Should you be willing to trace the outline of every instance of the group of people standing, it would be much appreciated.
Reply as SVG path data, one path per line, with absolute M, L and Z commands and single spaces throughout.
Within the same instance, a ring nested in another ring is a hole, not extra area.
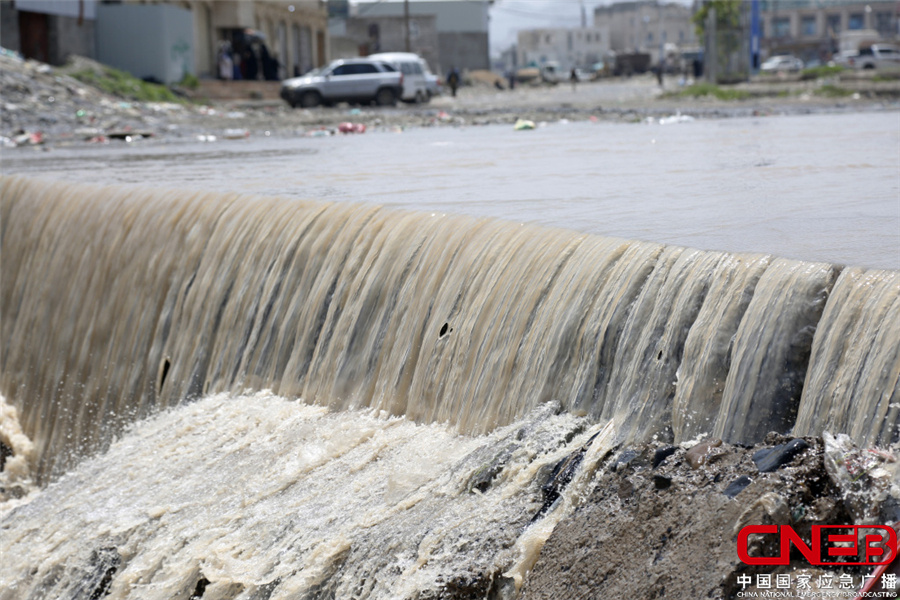
M 252 80 L 263 79 L 269 81 L 279 81 L 279 60 L 270 53 L 265 43 L 261 41 L 247 41 L 233 44 L 229 41 L 222 41 L 219 45 L 217 60 L 218 68 L 218 78 L 224 80 Z

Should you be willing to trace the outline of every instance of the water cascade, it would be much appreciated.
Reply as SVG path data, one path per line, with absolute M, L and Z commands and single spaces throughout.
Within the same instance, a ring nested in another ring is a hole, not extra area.
M 753 442 L 772 430 L 789 432 L 797 419 L 804 434 L 830 428 L 851 433 L 860 444 L 889 443 L 897 439 L 900 356 L 900 278 L 896 272 L 853 269 L 760 256 L 699 251 L 466 217 L 393 212 L 373 206 L 333 205 L 229 195 L 93 187 L 5 177 L 2 189 L 2 392 L 22 413 L 23 427 L 35 443 L 41 474 L 61 474 L 73 458 L 106 446 L 121 426 L 156 410 L 211 393 L 261 389 L 338 409 L 371 407 L 418 421 L 450 423 L 465 433 L 485 433 L 520 418 L 543 402 L 556 401 L 567 411 L 615 421 L 622 440 L 658 434 L 681 440 L 706 432 L 737 442 Z
M 519 581 L 529 559 L 520 534 L 542 502 L 538 476 L 602 432 L 595 449 L 652 437 L 679 443 L 709 433 L 730 442 L 753 443 L 770 431 L 803 434 L 846 432 L 863 445 L 900 441 L 900 273 L 660 245 L 472 217 L 397 212 L 369 205 L 319 203 L 231 194 L 77 185 L 4 176 L 0 181 L 3 270 L 0 276 L 0 392 L 17 410 L 22 429 L 34 445 L 31 465 L 41 482 L 57 481 L 44 495 L 17 510 L 5 545 L 37 535 L 61 560 L 30 580 L 14 574 L 3 583 L 31 591 L 15 597 L 103 592 L 119 598 L 138 585 L 141 597 L 188 598 L 197 586 L 212 586 L 203 598 L 323 597 L 338 590 L 364 598 L 411 585 L 395 597 L 410 597 L 460 570 L 441 561 L 461 549 L 495 577 L 496 590 Z M 36 534 L 45 505 L 72 496 L 65 513 L 81 502 L 103 502 L 116 516 L 100 528 L 92 515 L 70 515 L 71 532 Z M 136 483 L 145 469 L 173 484 L 140 497 L 129 485 L 105 496 L 113 461 L 131 466 Z M 98 530 L 79 551 L 58 542 L 79 527 Z M 249 489 L 241 494 L 216 496 L 235 477 Z M 176 573 L 163 558 L 175 552 L 188 567 Z M 486 468 L 490 485 L 466 495 Z M 201 512 L 210 532 L 188 531 Z M 355 506 L 350 490 L 363 494 L 369 505 Z M 259 550 L 251 557 L 239 537 Z

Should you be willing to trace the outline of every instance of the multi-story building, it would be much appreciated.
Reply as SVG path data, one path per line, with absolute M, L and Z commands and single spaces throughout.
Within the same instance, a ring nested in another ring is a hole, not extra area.
M 806 61 L 817 60 L 825 61 L 840 50 L 854 50 L 861 41 L 898 41 L 898 5 L 897 1 L 849 0 L 760 0 L 761 46 L 764 56 L 792 53 Z
M 367 19 L 381 17 L 405 18 L 406 8 L 412 21 L 421 16 L 433 16 L 437 37 L 437 49 L 436 53 L 438 64 L 430 64 L 438 72 L 445 72 L 453 67 L 460 69 L 490 69 L 488 13 L 490 0 L 431 0 L 415 1 L 408 1 L 408 6 L 403 2 L 375 1 L 360 2 L 355 5 L 355 14 L 351 8 L 351 19 Z
M 673 2 L 660 2 L 656 0 L 640 0 L 595 7 L 594 12 L 594 28 L 609 31 L 609 46 L 612 51 L 619 53 L 628 53 L 637 52 L 650 54 L 655 63 L 666 52 L 666 48 L 676 48 L 680 50 L 697 47 L 698 43 L 692 21 L 692 11 L 689 6 Z
M 556 29 L 542 29 L 522 30 L 518 32 L 517 51 L 517 64 L 522 66 L 533 65 L 542 65 L 549 62 L 558 63 L 560 69 L 566 72 L 575 67 L 587 67 L 604 59 L 610 49 L 609 41 L 610 37 L 608 29 L 594 28 L 576 28 L 570 29 L 558 28 Z
M 176 45 L 179 59 L 185 66 L 178 71 L 209 77 L 217 75 L 218 51 L 222 42 L 230 42 L 239 48 L 251 36 L 259 43 L 264 43 L 279 65 L 278 77 L 284 77 L 327 63 L 327 4 L 322 0 L 134 0 L 117 1 L 90 0 L 19 0 L 0 2 L 0 26 L 4 47 L 19 51 L 26 57 L 61 65 L 71 53 L 104 61 L 129 71 L 137 77 L 150 77 L 170 83 L 169 69 L 158 70 L 148 53 L 164 54 L 155 63 L 167 63 Z M 186 29 L 188 33 L 174 44 L 167 41 L 174 31 Z M 123 33 L 126 28 L 134 34 Z

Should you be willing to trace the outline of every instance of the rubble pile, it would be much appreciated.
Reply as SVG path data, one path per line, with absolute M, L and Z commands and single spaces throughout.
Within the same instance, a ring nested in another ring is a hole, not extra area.
M 586 502 L 553 532 L 524 587 L 524 599 L 629 597 L 634 598 L 718 598 L 759 597 L 778 583 L 784 597 L 802 597 L 807 592 L 822 597 L 842 597 L 871 580 L 876 587 L 885 573 L 887 582 L 900 567 L 896 558 L 886 571 L 847 563 L 861 558 L 865 542 L 856 544 L 861 555 L 837 559 L 834 565 L 812 565 L 796 548 L 790 553 L 789 564 L 773 565 L 746 564 L 737 555 L 741 529 L 750 525 L 789 526 L 810 546 L 815 526 L 881 526 L 900 528 L 900 449 L 862 449 L 854 446 L 847 436 L 824 434 L 822 438 L 790 438 L 771 433 L 763 443 L 748 449 L 712 440 L 680 446 L 649 444 L 619 449 L 604 465 Z M 777 535 L 748 536 L 747 552 L 750 557 L 778 557 L 781 550 Z M 843 527 L 836 532 L 843 534 L 853 531 Z
M 188 110 L 181 105 L 169 103 L 135 103 L 111 96 L 68 75 L 68 68 L 57 68 L 32 60 L 24 60 L 14 53 L 5 51 L 0 54 L 0 97 L 2 104 L 2 124 L 0 128 L 0 143 L 5 147 L 69 141 L 104 141 L 123 132 L 151 133 L 166 126 L 164 117 L 169 113 Z M 87 59 L 80 59 L 73 68 L 84 68 Z

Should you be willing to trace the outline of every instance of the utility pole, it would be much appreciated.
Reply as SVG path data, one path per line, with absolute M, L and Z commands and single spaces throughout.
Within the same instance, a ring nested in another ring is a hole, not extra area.
M 410 27 L 409 0 L 404 0 L 404 12 L 405 34 L 405 52 L 411 52 Z

